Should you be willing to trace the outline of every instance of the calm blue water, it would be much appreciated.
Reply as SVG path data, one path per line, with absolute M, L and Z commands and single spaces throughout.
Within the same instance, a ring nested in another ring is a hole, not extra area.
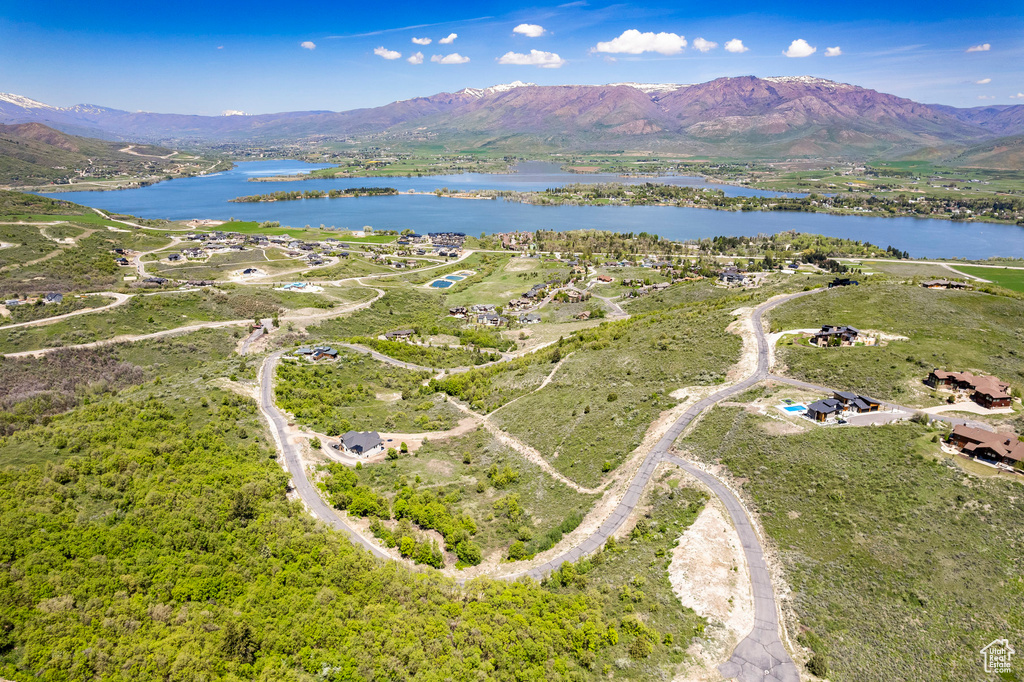
M 450 275 L 446 277 L 445 278 L 445 279 L 450 280 L 454 282 L 460 281 L 465 278 L 461 277 L 463 276 L 454 275 Z
M 787 406 L 782 408 L 784 411 L 792 413 L 801 413 L 806 411 L 806 407 L 802 405 L 793 405 L 791 406 Z
M 769 195 L 773 193 L 705 182 L 702 178 L 673 176 L 649 179 L 626 179 L 611 175 L 579 175 L 560 172 L 554 164 L 522 163 L 517 173 L 506 175 L 471 174 L 414 178 L 364 178 L 291 182 L 247 182 L 249 177 L 300 173 L 325 166 L 294 161 L 243 162 L 230 171 L 210 176 L 169 181 L 139 189 L 105 192 L 78 192 L 55 195 L 62 199 L 146 218 L 273 220 L 287 226 L 332 226 L 341 228 L 412 229 L 416 232 L 457 231 L 473 234 L 539 229 L 564 230 L 587 228 L 637 233 L 643 231 L 678 240 L 708 237 L 770 234 L 791 230 L 859 240 L 909 251 L 913 257 L 951 257 L 984 258 L 992 256 L 1024 257 L 1024 227 L 910 218 L 878 218 L 778 212 L 737 212 L 669 207 L 534 206 L 509 202 L 442 198 L 428 194 L 243 204 L 227 203 L 234 197 L 271 192 L 368 186 L 384 186 L 430 192 L 437 188 L 535 190 L 577 182 L 656 182 L 721 189 L 730 195 Z
M 450 287 L 455 283 L 447 280 L 444 279 L 440 280 L 436 280 L 429 285 L 434 288 L 446 288 Z

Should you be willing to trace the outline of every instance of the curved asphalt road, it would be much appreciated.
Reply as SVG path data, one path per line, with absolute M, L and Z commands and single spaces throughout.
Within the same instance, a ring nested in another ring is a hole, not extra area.
M 336 530 L 346 533 L 353 543 L 369 551 L 378 558 L 391 559 L 391 557 L 374 544 L 367 541 L 344 522 L 330 506 L 324 502 L 304 471 L 296 446 L 290 443 L 287 438 L 287 420 L 274 403 L 273 380 L 277 363 L 284 351 L 278 351 L 267 357 L 260 370 L 260 408 L 269 423 L 279 451 L 283 456 L 297 493 L 315 517 L 323 521 Z
M 742 681 L 799 682 L 800 674 L 779 638 L 779 617 L 774 592 L 758 537 L 740 502 L 721 481 L 687 461 L 670 454 L 671 446 L 697 416 L 720 401 L 742 392 L 769 377 L 769 348 L 762 324 L 763 314 L 775 307 L 819 290 L 812 290 L 788 295 L 758 306 L 751 315 L 757 346 L 757 368 L 749 377 L 702 400 L 689 408 L 668 430 L 643 461 L 618 506 L 594 533 L 579 545 L 546 563 L 522 574 L 541 579 L 567 561 L 575 561 L 598 550 L 625 521 L 639 502 L 643 491 L 660 462 L 668 461 L 680 466 L 703 482 L 723 502 L 735 525 L 743 546 L 750 572 L 755 603 L 755 624 L 753 630 L 736 648 L 731 658 L 718 669 L 725 677 Z M 285 429 L 287 421 L 274 403 L 272 383 L 276 363 L 284 351 L 278 351 L 267 358 L 261 370 L 261 408 L 268 420 L 299 494 L 313 513 L 333 527 L 347 533 L 354 542 L 382 558 L 390 558 L 381 550 L 354 532 L 321 498 L 306 476 L 294 446 L 287 442 Z

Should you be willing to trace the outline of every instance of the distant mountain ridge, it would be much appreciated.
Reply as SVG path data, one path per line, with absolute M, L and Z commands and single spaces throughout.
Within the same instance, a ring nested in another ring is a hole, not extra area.
M 65 132 L 124 140 L 179 144 L 268 143 L 287 140 L 370 139 L 399 144 L 430 142 L 508 150 L 554 148 L 584 150 L 643 149 L 754 158 L 903 154 L 914 149 L 976 144 L 995 138 L 1024 134 L 1024 105 L 963 108 L 924 104 L 862 87 L 809 76 L 759 78 L 747 75 L 695 84 L 616 83 L 605 85 L 540 86 L 519 81 L 480 89 L 474 88 L 393 102 L 384 106 L 339 112 L 307 111 L 241 116 L 208 116 L 130 112 L 92 105 L 58 108 L 17 95 L 0 94 L 0 123 L 40 122 Z

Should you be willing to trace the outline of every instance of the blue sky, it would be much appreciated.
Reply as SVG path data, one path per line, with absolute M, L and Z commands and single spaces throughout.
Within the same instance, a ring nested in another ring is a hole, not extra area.
M 211 114 L 234 110 L 250 113 L 319 109 L 339 110 L 380 105 L 399 99 L 519 80 L 541 84 L 604 83 L 625 81 L 693 83 L 724 76 L 812 75 L 856 84 L 926 102 L 967 106 L 1024 103 L 1024 44 L 1024 3 L 1017 1 L 931 2 L 773 3 L 734 1 L 726 5 L 664 1 L 607 3 L 592 0 L 544 5 L 454 2 L 440 3 L 283 3 L 195 1 L 147 3 L 6 0 L 0 7 L 0 89 L 61 106 L 85 102 L 131 110 Z

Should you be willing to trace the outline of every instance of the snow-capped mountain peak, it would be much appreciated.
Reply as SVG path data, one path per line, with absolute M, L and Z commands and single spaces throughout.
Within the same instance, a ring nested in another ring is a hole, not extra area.
M 690 86 L 687 84 L 670 84 L 626 82 L 620 82 L 607 84 L 611 87 L 618 86 L 630 87 L 641 91 L 647 94 L 665 94 L 683 88 Z
M 466 88 L 460 91 L 459 94 L 467 94 L 479 98 L 491 94 L 495 94 L 509 91 L 518 88 L 535 86 L 535 83 L 527 83 L 517 80 L 510 83 L 504 84 L 500 84 L 481 89 L 473 88 Z
M 55 109 L 55 107 L 18 95 L 10 93 L 0 93 L 0 102 L 5 102 L 27 109 Z

